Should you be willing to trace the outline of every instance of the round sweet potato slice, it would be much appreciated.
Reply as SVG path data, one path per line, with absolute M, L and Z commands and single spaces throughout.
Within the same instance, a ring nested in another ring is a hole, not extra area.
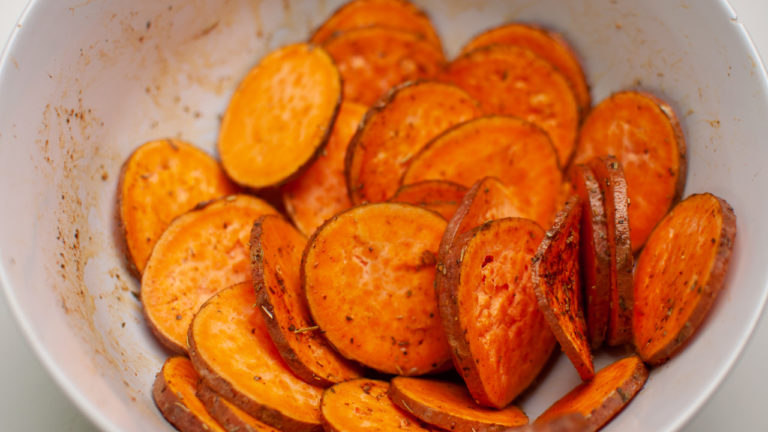
M 523 23 L 509 23 L 486 31 L 476 36 L 462 48 L 462 54 L 466 53 L 481 47 L 499 44 L 519 46 L 530 50 L 535 54 L 550 63 L 561 72 L 571 85 L 577 100 L 582 115 L 588 112 L 590 105 L 590 97 L 588 84 L 576 53 L 561 34 L 534 25 Z
M 323 330 L 328 340 L 343 356 L 385 373 L 404 375 L 419 375 L 439 370 L 450 361 L 449 347 L 438 315 L 434 289 L 435 257 L 446 222 L 439 214 L 416 206 L 398 203 L 378 203 L 358 206 L 338 215 L 324 224 L 312 237 L 304 253 L 302 268 L 303 285 L 314 322 Z
M 631 202 L 629 209 L 632 249 L 637 252 L 644 244 L 655 225 L 681 197 L 686 181 L 687 163 L 685 139 L 675 112 L 667 103 L 650 94 L 636 91 L 624 91 L 613 95 L 596 106 L 585 119 L 581 128 L 573 163 L 586 163 L 598 156 L 613 155 L 622 163 L 627 183 L 627 193 Z
M 654 230 L 641 254 L 637 264 L 634 289 L 635 299 L 633 326 L 635 348 L 644 361 L 656 365 L 664 362 L 673 355 L 687 342 L 703 321 L 723 286 L 728 268 L 736 234 L 736 217 L 729 203 L 711 194 L 705 193 L 690 196 L 675 206 Z
M 170 357 L 165 363 L 155 379 L 152 393 L 154 401 L 164 417 L 180 431 L 190 431 L 200 432 L 204 431 L 221 432 L 225 431 L 209 413 L 196 394 L 199 376 L 190 361 L 185 357 Z
M 466 187 L 452 182 L 440 180 L 428 180 L 420 182 L 402 186 L 389 201 L 407 203 L 420 206 L 438 213 L 447 220 L 451 218 L 460 204 L 462 199 L 467 191 Z
M 556 217 L 553 226 L 548 230 L 533 259 L 532 280 L 539 306 L 561 347 L 576 368 L 582 380 L 590 380 L 594 375 L 594 368 L 587 333 L 587 326 L 583 315 L 579 258 L 579 253 L 582 207 L 581 199 L 574 194 L 566 203 L 565 207 Z
M 627 185 L 621 164 L 615 157 L 609 155 L 593 159 L 589 165 L 595 175 L 604 197 L 608 245 L 610 253 L 610 311 L 606 341 L 608 345 L 615 346 L 632 342 L 633 274 L 633 259 L 630 236 L 629 201 L 627 193 Z
M 513 405 L 500 410 L 490 409 L 476 405 L 465 386 L 449 382 L 426 379 L 403 377 L 396 377 L 390 383 L 389 396 L 393 403 L 403 410 L 417 417 L 425 423 L 438 427 L 444 430 L 462 432 L 498 432 L 528 423 L 528 417 L 521 409 Z
M 380 202 L 389 199 L 399 188 L 401 178 L 413 157 L 433 138 L 450 127 L 480 115 L 480 109 L 475 101 L 464 91 L 454 85 L 432 82 L 409 83 L 395 89 L 368 112 L 347 150 L 345 170 L 350 198 L 353 203 Z
M 355 0 L 347 3 L 340 8 L 319 27 L 310 38 L 310 42 L 317 44 L 322 44 L 337 34 L 350 30 L 378 26 L 388 27 L 417 34 L 442 51 L 441 41 L 428 17 L 422 10 L 405 0 Z
M 209 299 L 196 315 L 189 329 L 190 358 L 206 386 L 253 417 L 277 429 L 284 431 L 321 431 L 319 405 L 323 388 L 310 385 L 294 375 L 285 363 L 272 342 L 267 329 L 251 283 L 242 283 L 222 290 Z
M 583 383 L 575 388 L 555 403 L 537 418 L 534 424 L 540 424 L 548 422 L 555 418 L 572 413 L 581 413 L 586 419 L 587 423 L 586 427 L 578 430 L 589 432 L 598 430 L 621 411 L 642 388 L 648 377 L 648 371 L 640 358 L 634 355 L 617 361 L 599 371 L 591 381 Z
M 584 301 L 585 317 L 587 324 L 587 331 L 592 349 L 596 349 L 601 346 L 606 336 L 610 311 L 611 282 L 610 277 L 611 260 L 608 239 L 605 209 L 605 204 L 600 186 L 592 171 L 587 165 L 575 165 L 573 172 L 573 183 L 575 192 L 582 198 L 582 214 L 580 240 L 580 263 L 585 297 Z
M 326 147 L 310 166 L 300 176 L 283 186 L 282 195 L 286 211 L 299 230 L 309 236 L 326 220 L 351 206 L 344 173 L 344 161 L 347 147 L 357 128 L 367 110 L 365 106 L 344 100 L 341 106 Z
M 479 404 L 497 408 L 505 407 L 532 382 L 548 359 L 555 344 L 555 339 L 537 303 L 531 276 L 531 261 L 544 235 L 543 231 L 534 221 L 518 218 L 506 218 L 488 222 L 467 232 L 456 238 L 446 260 L 441 263 L 440 271 L 449 280 L 443 285 L 437 285 L 440 315 L 451 346 L 454 365 L 463 378 L 472 396 Z
M 433 179 L 447 180 L 469 187 L 485 176 L 495 176 L 504 183 L 517 200 L 521 209 L 525 209 L 525 216 L 534 220 L 542 226 L 549 226 L 556 211 L 556 204 L 562 181 L 562 176 L 556 153 L 546 132 L 534 124 L 516 117 L 500 116 L 487 116 L 465 122 L 446 131 L 431 141 L 413 159 L 403 175 L 402 184 L 408 184 Z
M 516 116 L 537 124 L 549 134 L 556 150 L 561 165 L 565 166 L 569 160 L 574 148 L 579 122 L 579 108 L 569 82 L 554 66 L 527 49 L 518 46 L 504 45 L 493 45 L 476 49 L 461 56 L 451 62 L 442 74 L 440 79 L 456 84 L 478 100 L 485 113 Z
M 312 320 L 301 285 L 300 270 L 302 254 L 307 242 L 305 237 L 281 217 L 274 215 L 267 215 L 258 219 L 253 226 L 250 245 L 253 280 L 260 308 L 263 313 L 268 331 L 279 352 L 290 368 L 298 377 L 311 384 L 324 387 L 340 382 L 360 377 L 362 371 L 360 367 L 342 357 L 330 346 L 320 330 Z
M 251 188 L 263 188 L 281 185 L 299 174 L 321 151 L 330 135 L 342 96 L 341 76 L 333 60 L 325 50 L 316 46 L 304 44 L 293 44 L 281 48 L 265 56 L 247 75 L 240 84 L 232 97 L 222 120 L 218 142 L 218 150 L 224 169 L 235 182 Z
M 220 396 L 204 384 L 199 384 L 196 394 L 212 417 L 226 430 L 230 432 L 279 432 L 279 430 L 263 423 L 246 413 L 230 402 Z
M 121 169 L 118 191 L 118 213 L 124 248 L 129 268 L 135 275 L 140 276 L 157 240 L 173 219 L 190 210 L 201 202 L 236 193 L 238 188 L 228 179 L 217 160 L 190 144 L 179 140 L 166 139 L 147 142 L 135 150 L 124 163 Z
M 337 35 L 325 42 L 323 46 L 333 58 L 343 79 L 343 93 L 345 99 L 368 106 L 373 105 L 393 87 L 399 84 L 415 80 L 432 78 L 444 67 L 445 59 L 441 50 L 417 34 L 393 29 L 389 27 L 371 27 L 346 31 Z
M 187 330 L 194 315 L 209 297 L 220 290 L 239 282 L 251 280 L 248 251 L 249 234 L 254 220 L 265 214 L 277 214 L 276 210 L 263 200 L 245 195 L 233 195 L 203 204 L 198 208 L 179 217 L 173 221 L 159 239 L 148 262 L 142 277 L 140 295 L 144 314 L 151 329 L 160 342 L 174 352 L 185 353 L 187 349 Z
M 334 385 L 327 389 L 323 394 L 321 407 L 324 429 L 329 432 L 382 431 L 398 430 L 407 431 L 430 431 L 419 423 L 417 419 L 397 408 L 387 396 L 390 384 L 384 381 L 368 379 L 357 379 Z

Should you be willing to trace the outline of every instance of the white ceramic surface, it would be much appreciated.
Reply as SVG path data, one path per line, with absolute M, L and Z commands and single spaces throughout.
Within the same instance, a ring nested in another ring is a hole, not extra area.
M 132 2 L 80 1 L 35 1 L 25 14 L 0 70 L 0 172 L 5 173 L 0 192 L 5 199 L 0 218 L 0 275 L 11 305 L 44 364 L 75 401 L 100 427 L 109 430 L 140 430 L 168 427 L 155 411 L 148 391 L 164 355 L 142 324 L 134 293 L 138 285 L 125 273 L 114 245 L 112 210 L 118 166 L 137 143 L 161 136 L 180 136 L 211 150 L 214 142 L 218 116 L 241 75 L 268 49 L 302 38 L 336 6 L 337 2 L 180 1 L 163 3 L 145 0 Z M 583 57 L 595 101 L 618 89 L 640 86 L 669 98 L 682 117 L 689 144 L 690 166 L 687 193 L 711 191 L 727 199 L 736 209 L 739 226 L 736 251 L 727 287 L 702 330 L 690 347 L 672 362 L 654 372 L 645 389 L 609 429 L 661 430 L 678 428 L 715 388 L 741 349 L 763 303 L 767 287 L 766 230 L 760 223 L 768 214 L 768 208 L 759 199 L 768 182 L 760 165 L 768 160 L 761 127 L 768 115 L 765 74 L 729 8 L 719 1 L 702 1 L 692 4 L 663 2 L 575 2 L 498 1 L 474 2 L 472 7 L 448 6 L 437 1 L 425 1 L 451 54 L 477 30 L 511 19 L 533 20 L 563 31 Z M 563 357 L 523 405 L 532 417 L 579 379 Z M 306 4 L 313 4 L 317 12 L 309 13 Z

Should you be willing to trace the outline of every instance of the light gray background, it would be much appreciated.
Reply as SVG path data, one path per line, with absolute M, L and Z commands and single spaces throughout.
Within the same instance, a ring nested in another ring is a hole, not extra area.
M 92 431 L 96 430 L 91 424 L 74 406 L 47 374 L 25 340 L 8 307 L 4 295 L 0 294 L 0 357 L 0 431 Z M 768 418 L 763 411 L 765 402 L 768 398 L 768 321 L 765 311 L 756 330 L 735 368 L 715 394 L 684 429 L 685 432 L 710 432 L 727 430 L 735 428 L 739 430 L 768 430 Z M 749 32 L 763 59 L 768 58 L 768 28 L 765 24 L 768 19 L 768 0 L 729 0 Z M 0 42 L 5 43 L 28 0 L 0 0 Z

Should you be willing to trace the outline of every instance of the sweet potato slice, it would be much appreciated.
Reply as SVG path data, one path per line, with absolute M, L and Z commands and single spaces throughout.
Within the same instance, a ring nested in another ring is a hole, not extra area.
M 185 432 L 194 432 L 208 431 L 221 432 L 225 431 L 208 412 L 196 394 L 197 385 L 199 377 L 189 360 L 185 357 L 170 357 L 165 363 L 155 379 L 152 393 L 154 401 L 165 418 L 179 430 Z
M 154 334 L 163 344 L 174 352 L 185 353 L 187 348 L 187 330 L 194 315 L 205 301 L 216 292 L 233 284 L 250 280 L 248 249 L 249 234 L 254 220 L 263 214 L 277 214 L 276 210 L 261 199 L 245 195 L 233 195 L 207 203 L 175 219 L 159 239 L 147 264 L 141 282 L 141 300 L 147 321 Z
M 632 338 L 633 278 L 633 258 L 630 237 L 630 221 L 628 213 L 629 201 L 627 194 L 627 185 L 623 172 L 621 164 L 615 157 L 609 155 L 594 159 L 589 165 L 600 186 L 604 198 L 607 229 L 607 237 L 610 254 L 610 311 L 606 341 L 608 345 L 616 346 L 631 342 Z
M 543 226 L 549 226 L 556 211 L 556 203 L 562 181 L 562 176 L 556 153 L 546 132 L 532 123 L 515 117 L 499 116 L 487 116 L 468 121 L 448 130 L 431 141 L 413 160 L 403 175 L 403 185 L 430 179 L 448 180 L 469 187 L 484 176 L 494 176 L 503 182 L 518 201 L 520 208 L 525 209 L 527 216 Z
M 287 213 L 299 229 L 306 235 L 310 235 L 326 220 L 351 206 L 344 173 L 344 160 L 347 147 L 367 109 L 365 106 L 351 102 L 345 101 L 341 106 L 330 137 L 324 150 L 310 166 L 297 178 L 288 183 L 282 188 L 283 200 Z
M 488 222 L 465 233 L 455 239 L 447 259 L 438 266 L 449 282 L 442 286 L 438 285 L 438 299 L 441 318 L 451 346 L 454 365 L 463 378 L 473 398 L 482 405 L 500 408 L 506 406 L 532 382 L 546 362 L 555 344 L 555 339 L 537 303 L 531 278 L 531 261 L 544 234 L 543 230 L 533 221 L 519 218 L 507 218 Z
M 435 211 L 443 216 L 446 220 L 450 220 L 458 207 L 468 188 L 452 182 L 440 180 L 429 180 L 420 182 L 402 186 L 389 201 L 407 203 L 417 205 Z
M 675 206 L 653 231 L 637 263 L 634 288 L 635 300 L 633 324 L 634 343 L 638 353 L 648 364 L 662 364 L 680 349 L 698 328 L 708 313 L 723 285 L 729 264 L 736 233 L 736 218 L 732 208 L 727 202 L 709 193 L 690 196 Z
M 571 412 L 559 416 L 546 419 L 539 422 L 532 423 L 507 430 L 507 432 L 584 432 L 588 426 L 588 422 L 581 413 Z
M 444 67 L 445 61 L 442 51 L 416 34 L 385 27 L 371 27 L 346 31 L 326 41 L 323 46 L 333 58 L 343 79 L 343 91 L 345 100 L 356 102 L 369 106 L 373 105 L 393 87 L 404 82 L 432 78 Z
M 402 175 L 412 159 L 427 142 L 448 128 L 480 115 L 480 110 L 475 100 L 454 85 L 431 82 L 418 82 L 404 85 L 394 90 L 369 111 L 347 150 L 345 169 L 350 197 L 353 203 L 386 201 L 399 189 Z
M 325 50 L 316 46 L 304 44 L 296 44 L 283 47 L 265 56 L 247 75 L 240 84 L 232 97 L 222 120 L 218 142 L 218 150 L 224 169 L 235 182 L 251 188 L 262 188 L 281 185 L 299 174 L 319 154 L 330 135 L 342 96 L 341 76 L 333 60 Z
M 613 95 L 596 106 L 585 119 L 580 132 L 573 163 L 586 163 L 598 156 L 612 154 L 622 163 L 626 178 L 628 195 L 631 202 L 629 209 L 632 247 L 633 251 L 639 250 L 656 224 L 681 197 L 686 181 L 687 164 L 685 140 L 678 120 L 672 108 L 665 102 L 647 93 L 634 91 L 625 91 Z
M 574 147 L 579 123 L 579 108 L 569 83 L 555 67 L 529 50 L 517 46 L 493 45 L 476 49 L 461 56 L 450 63 L 441 76 L 441 80 L 451 82 L 466 90 L 471 96 L 477 99 L 486 114 L 496 114 L 516 116 L 537 124 L 549 134 L 556 150 L 561 165 L 566 166 Z
M 118 210 L 120 227 L 129 269 L 139 277 L 143 271 L 150 254 L 157 240 L 173 219 L 190 210 L 201 202 L 235 193 L 237 189 L 226 176 L 217 161 L 204 152 L 183 141 L 168 139 L 147 142 L 134 151 L 122 166 L 118 188 Z
M 611 261 L 606 222 L 605 204 L 600 186 L 591 169 L 585 165 L 575 165 L 573 172 L 573 182 L 575 191 L 582 200 L 582 212 L 580 242 L 580 263 L 585 297 L 584 301 L 585 317 L 587 324 L 587 331 L 592 349 L 596 349 L 600 347 L 605 339 L 610 313 L 611 282 L 610 275 Z
M 322 388 L 310 385 L 295 376 L 284 362 L 271 340 L 251 283 L 242 283 L 222 290 L 209 299 L 196 315 L 189 329 L 190 358 L 206 386 L 250 415 L 275 428 L 284 431 L 321 431 L 319 410 Z
M 252 230 L 250 245 L 253 280 L 260 308 L 263 313 L 268 331 L 279 352 L 290 368 L 298 377 L 311 384 L 324 387 L 361 376 L 361 368 L 340 356 L 329 344 L 319 329 L 312 320 L 301 285 L 300 268 L 303 251 L 307 243 L 306 238 L 284 219 L 275 215 L 267 215 L 258 219 Z
M 582 211 L 582 201 L 577 195 L 573 195 L 566 203 L 565 207 L 556 217 L 553 226 L 548 230 L 533 259 L 532 280 L 539 306 L 561 347 L 576 368 L 582 380 L 590 380 L 594 375 L 594 368 L 587 333 L 587 326 L 583 314 L 579 260 L 579 249 Z
M 280 432 L 276 429 L 263 423 L 246 413 L 230 402 L 220 396 L 204 384 L 199 384 L 196 394 L 212 417 L 226 430 L 230 432 Z
M 583 431 L 594 431 L 598 430 L 622 410 L 643 386 L 648 376 L 648 370 L 640 359 L 634 355 L 617 361 L 599 371 L 592 381 L 582 383 L 554 404 L 536 419 L 535 424 L 539 424 L 570 413 L 580 413 L 586 418 L 587 426 Z
M 484 177 L 476 182 L 465 195 L 453 216 L 449 221 L 441 241 L 438 258 L 438 263 L 443 263 L 453 242 L 456 237 L 473 228 L 491 220 L 509 217 L 525 217 L 525 210 L 520 204 L 518 199 L 501 181 L 494 177 Z M 436 284 L 446 282 L 441 272 L 436 277 Z
M 390 384 L 384 381 L 368 379 L 358 379 L 338 384 L 327 389 L 323 394 L 321 408 L 324 430 L 334 432 L 375 431 L 402 430 L 407 431 L 430 431 L 423 427 L 417 419 L 397 408 L 387 396 Z
M 486 31 L 476 36 L 462 48 L 462 54 L 466 53 L 481 47 L 499 44 L 519 46 L 530 50 L 535 54 L 550 63 L 561 72 L 571 85 L 577 100 L 581 113 L 586 114 L 590 106 L 590 97 L 588 84 L 577 55 L 561 34 L 534 25 L 521 23 L 509 23 Z
M 396 377 L 391 382 L 389 392 L 390 398 L 395 405 L 425 422 L 444 430 L 462 432 L 492 432 L 501 431 L 528 423 L 528 417 L 521 409 L 513 405 L 500 410 L 486 408 L 476 405 L 465 386 L 449 382 L 426 379 L 403 377 Z
M 437 311 L 434 288 L 435 257 L 446 222 L 439 214 L 416 206 L 398 203 L 378 203 L 358 206 L 338 215 L 324 224 L 309 241 L 302 262 L 303 283 L 312 317 L 330 342 L 343 356 L 385 373 L 404 375 L 419 375 L 439 370 L 450 361 L 449 347 Z
M 426 14 L 417 7 L 405 0 L 355 0 L 347 3 L 340 8 L 317 29 L 310 38 L 310 42 L 317 44 L 322 44 L 337 34 L 350 30 L 378 26 L 382 26 L 418 34 L 441 51 L 442 47 L 440 39 Z

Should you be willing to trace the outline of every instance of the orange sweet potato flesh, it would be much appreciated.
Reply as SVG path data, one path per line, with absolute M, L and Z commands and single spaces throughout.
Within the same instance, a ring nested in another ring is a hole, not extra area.
M 235 182 L 251 188 L 262 188 L 281 185 L 299 174 L 320 153 L 328 138 L 342 98 L 341 75 L 328 53 L 320 47 L 304 44 L 295 44 L 283 47 L 267 55 L 247 74 L 234 93 L 222 120 L 218 142 L 218 150 L 224 169 Z
M 278 350 L 289 367 L 298 377 L 311 384 L 324 387 L 361 376 L 361 368 L 340 356 L 329 344 L 311 317 L 301 285 L 300 270 L 302 255 L 307 242 L 306 238 L 284 219 L 275 215 L 267 215 L 258 219 L 252 230 L 250 246 L 253 280 L 259 304 L 270 335 Z
M 368 27 L 344 32 L 326 41 L 323 46 L 333 58 L 343 79 L 343 93 L 345 99 L 368 106 L 373 105 L 393 87 L 399 84 L 415 80 L 432 78 L 444 67 L 445 59 L 441 50 L 417 34 L 393 29 L 389 27 Z
M 456 238 L 446 260 L 440 263 L 440 272 L 448 283 L 437 285 L 440 315 L 451 346 L 454 365 L 463 378 L 472 396 L 479 404 L 497 408 L 505 407 L 532 382 L 548 359 L 556 342 L 538 306 L 531 277 L 531 261 L 544 235 L 543 231 L 534 221 L 518 218 L 506 218 L 486 223 L 463 234 Z
M 389 396 L 393 403 L 403 410 L 415 416 L 426 423 L 447 430 L 461 432 L 493 432 L 502 431 L 512 427 L 528 424 L 528 416 L 517 406 L 512 405 L 500 410 L 486 408 L 476 405 L 465 386 L 449 382 L 430 379 L 403 377 L 396 377 L 390 383 Z
M 410 165 L 403 175 L 403 185 L 430 179 L 448 180 L 469 187 L 485 176 L 495 176 L 504 183 L 518 202 L 520 207 L 526 211 L 525 216 L 534 220 L 542 226 L 549 226 L 556 211 L 557 200 L 562 181 L 562 176 L 556 153 L 546 132 L 534 124 L 515 117 L 501 116 L 488 116 L 475 119 L 456 126 L 437 137 L 424 147 L 422 151 L 414 157 Z
M 579 123 L 579 108 L 569 82 L 554 66 L 525 48 L 507 45 L 494 45 L 480 48 L 463 55 L 451 62 L 441 75 L 440 79 L 453 83 L 466 90 L 470 95 L 478 100 L 486 114 L 496 114 L 516 116 L 537 124 L 549 134 L 556 149 L 561 166 L 566 166 L 574 147 Z
M 180 431 L 200 432 L 204 431 L 221 432 L 225 431 L 208 412 L 196 394 L 197 385 L 199 377 L 189 360 L 185 357 L 170 357 L 164 364 L 161 371 L 157 375 L 154 382 L 152 394 L 154 401 L 164 417 Z
M 565 208 L 556 216 L 554 224 L 547 232 L 533 260 L 532 280 L 539 306 L 561 347 L 576 368 L 582 380 L 590 380 L 594 375 L 594 368 L 587 333 L 587 326 L 583 314 L 579 260 L 582 207 L 581 199 L 574 194 L 566 203 Z
M 198 203 L 235 193 L 238 189 L 226 176 L 218 162 L 206 153 L 185 142 L 172 139 L 149 141 L 134 151 L 124 163 L 121 170 L 118 191 L 118 214 L 125 252 L 130 270 L 138 277 L 142 273 L 151 252 L 157 240 L 173 219 L 195 207 Z
M 389 201 L 407 203 L 417 205 L 436 212 L 448 220 L 453 216 L 467 191 L 466 187 L 452 182 L 440 180 L 428 180 L 420 182 L 402 186 Z
M 577 100 L 581 113 L 586 114 L 590 106 L 590 97 L 588 84 L 577 55 L 561 34 L 534 25 L 521 23 L 510 23 L 486 31 L 476 36 L 462 48 L 462 54 L 481 47 L 499 44 L 519 46 L 527 49 L 550 63 L 561 72 L 571 85 Z
M 197 396 L 210 414 L 224 429 L 231 432 L 235 431 L 250 432 L 280 432 L 276 429 L 263 423 L 246 413 L 230 402 L 221 397 L 208 387 L 201 383 L 197 390 Z
M 208 300 L 195 317 L 189 329 L 190 358 L 205 385 L 215 392 L 258 420 L 282 431 L 321 431 L 319 410 L 322 388 L 310 385 L 295 376 L 288 367 L 273 344 L 267 329 L 251 283 L 242 283 L 222 290 Z
M 580 132 L 573 163 L 586 163 L 595 157 L 608 154 L 613 155 L 622 163 L 626 177 L 627 191 L 631 204 L 629 208 L 632 248 L 635 252 L 639 250 L 656 224 L 681 197 L 685 185 L 687 168 L 686 143 L 677 118 L 672 108 L 665 102 L 647 93 L 634 91 L 625 91 L 613 95 L 596 106 L 585 119 Z
M 526 217 L 525 209 L 521 206 L 517 197 L 498 179 L 494 177 L 484 177 L 476 182 L 465 195 L 453 216 L 449 221 L 441 241 L 438 259 L 438 263 L 443 263 L 455 238 L 467 231 L 488 221 L 508 217 Z M 439 273 L 436 278 L 436 285 L 446 281 Z
M 608 244 L 610 253 L 610 311 L 606 341 L 608 345 L 615 346 L 632 342 L 633 272 L 633 258 L 630 237 L 630 221 L 628 212 L 629 202 L 627 194 L 627 185 L 621 165 L 615 157 L 609 155 L 594 159 L 589 165 L 593 172 L 599 184 L 604 198 Z
M 442 51 L 441 41 L 427 15 L 417 7 L 405 0 L 355 0 L 347 3 L 340 8 L 319 27 L 310 38 L 310 42 L 317 44 L 322 44 L 337 34 L 350 30 L 371 27 L 382 26 L 417 34 Z
M 141 298 L 144 314 L 151 329 L 160 342 L 174 352 L 185 353 L 187 349 L 187 330 L 194 315 L 205 301 L 216 292 L 229 286 L 250 279 L 248 248 L 249 234 L 254 220 L 263 214 L 277 214 L 276 210 L 263 200 L 245 195 L 232 195 L 208 203 L 175 219 L 159 239 L 148 262 L 141 280 Z
M 310 166 L 298 177 L 282 187 L 283 201 L 288 214 L 298 228 L 306 235 L 310 235 L 327 219 L 351 206 L 344 173 L 344 161 L 347 147 L 357 128 L 367 110 L 366 106 L 345 100 L 341 106 L 326 147 Z
M 433 285 L 437 250 L 446 222 L 439 214 L 416 206 L 398 203 L 378 203 L 358 206 L 336 216 L 321 227 L 309 241 L 302 262 L 303 284 L 312 316 L 330 342 L 343 356 L 385 373 L 404 375 L 419 375 L 442 369 L 450 360 L 449 348 L 438 314 Z
M 433 138 L 450 127 L 480 115 L 480 109 L 476 101 L 460 88 L 452 85 L 433 82 L 420 82 L 404 85 L 394 90 L 369 111 L 347 150 L 345 170 L 350 198 L 353 203 L 386 201 L 399 189 L 401 178 L 413 157 Z
M 573 183 L 575 192 L 582 198 L 582 212 L 580 242 L 580 263 L 582 274 L 584 298 L 585 317 L 587 324 L 587 331 L 592 349 L 596 349 L 601 346 L 606 336 L 610 311 L 611 282 L 610 277 L 611 261 L 607 230 L 604 200 L 600 186 L 591 169 L 585 165 L 576 165 L 573 171 Z
M 586 418 L 587 426 L 580 430 L 587 431 L 594 431 L 598 430 L 622 410 L 643 386 L 648 376 L 648 371 L 640 358 L 634 355 L 617 361 L 599 371 L 595 376 L 593 380 L 579 385 L 554 404 L 536 419 L 535 424 L 540 424 L 570 413 L 580 413 Z
M 390 384 L 384 381 L 368 379 L 358 379 L 338 384 L 327 389 L 323 394 L 321 407 L 324 429 L 331 432 L 380 431 L 402 430 L 407 431 L 430 431 L 420 424 L 418 420 L 395 406 L 387 396 Z
M 727 202 L 710 193 L 693 195 L 680 202 L 655 228 L 638 260 L 634 288 L 635 300 L 633 324 L 634 341 L 637 352 L 646 362 L 654 365 L 662 363 L 675 354 L 690 338 L 704 320 L 722 287 L 728 268 L 736 234 L 736 218 L 732 208 Z

